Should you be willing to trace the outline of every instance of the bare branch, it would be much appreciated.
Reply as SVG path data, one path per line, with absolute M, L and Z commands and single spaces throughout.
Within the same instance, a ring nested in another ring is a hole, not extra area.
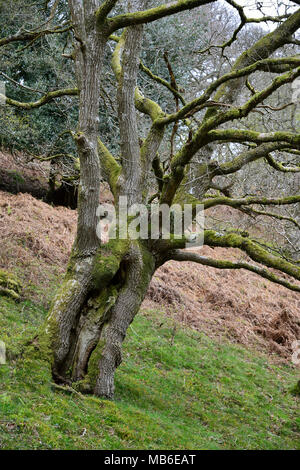
M 209 51 L 213 48 L 217 48 L 221 49 L 223 54 L 225 48 L 230 46 L 237 38 L 238 34 L 243 28 L 246 24 L 253 23 L 258 23 L 270 21 L 275 22 L 280 22 L 285 19 L 286 19 L 290 16 L 289 14 L 285 15 L 275 16 L 264 16 L 260 18 L 247 18 L 242 7 L 232 0 L 226 0 L 226 2 L 232 6 L 237 10 L 240 17 L 240 24 L 235 30 L 231 38 L 222 44 L 220 45 L 210 45 L 204 49 L 195 52 L 199 54 L 203 54 Z
M 286 147 L 286 144 L 282 143 L 274 142 L 276 143 L 268 143 L 259 145 L 259 146 L 244 152 L 232 160 L 219 165 L 213 168 L 213 176 L 220 175 L 226 175 L 234 173 L 241 169 L 245 165 L 252 162 L 264 157 L 268 158 L 268 154 L 273 151 L 281 149 Z
M 257 243 L 249 238 L 238 233 L 223 233 L 212 230 L 204 230 L 204 245 L 215 247 L 234 248 L 239 249 L 246 253 L 253 261 L 264 265 L 270 268 L 276 269 L 287 274 L 295 279 L 300 280 L 300 267 L 278 256 L 272 254 Z M 175 250 L 185 248 L 187 240 L 185 239 L 176 239 L 174 238 L 170 240 L 160 240 L 159 249 L 163 250 L 167 250 L 172 253 Z
M 210 85 L 201 96 L 186 104 L 179 112 L 169 115 L 164 118 L 161 118 L 158 124 L 165 125 L 173 122 L 179 119 L 183 119 L 187 117 L 191 111 L 197 108 L 197 112 L 205 107 L 217 107 L 218 105 L 227 107 L 231 105 L 223 102 L 220 103 L 215 100 L 209 103 L 208 101 L 213 92 L 217 90 L 221 86 L 232 80 L 246 76 L 247 76 L 257 71 L 264 71 L 269 72 L 273 70 L 273 67 L 284 67 L 285 70 L 289 70 L 300 66 L 300 58 L 296 56 L 295 57 L 291 57 L 276 59 L 269 59 L 259 60 L 248 66 L 225 74 Z M 257 96 L 256 92 L 255 96 Z
M 43 91 L 36 89 L 34 89 L 25 85 L 21 84 L 15 80 L 4 73 L 5 72 L 0 71 L 0 75 L 1 75 L 7 80 L 14 84 L 14 85 L 27 90 L 35 93 L 39 93 L 44 95 L 47 94 Z

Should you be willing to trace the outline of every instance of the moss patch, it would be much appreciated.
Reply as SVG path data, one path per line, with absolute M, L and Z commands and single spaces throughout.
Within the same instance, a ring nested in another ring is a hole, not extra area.
M 0 270 L 0 296 L 3 295 L 10 297 L 16 300 L 20 300 L 21 288 L 21 284 L 17 277 L 15 275 L 4 270 Z

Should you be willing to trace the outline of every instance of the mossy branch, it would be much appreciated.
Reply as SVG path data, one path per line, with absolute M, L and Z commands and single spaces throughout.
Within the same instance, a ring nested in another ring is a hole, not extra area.
M 147 67 L 145 65 L 141 60 L 140 63 L 140 69 L 144 72 L 153 80 L 167 88 L 168 88 L 171 93 L 181 101 L 184 106 L 186 103 L 184 98 L 178 90 L 171 86 L 171 84 L 164 79 L 156 75 Z M 116 42 L 121 43 L 118 48 L 117 46 L 113 54 L 112 67 L 117 78 L 121 72 L 120 56 L 122 52 L 121 49 L 124 43 L 124 37 L 122 40 L 122 36 L 110 35 L 108 39 Z
M 256 147 L 246 151 L 242 153 L 235 158 L 228 162 L 218 165 L 213 171 L 214 176 L 219 175 L 226 175 L 234 173 L 241 169 L 244 166 L 252 162 L 264 157 L 268 158 L 268 154 L 273 151 L 281 149 L 286 147 L 285 143 L 278 142 L 280 143 L 275 142 L 273 143 L 268 143 L 262 144 Z
M 152 100 L 148 98 L 144 97 L 140 90 L 136 86 L 135 93 L 135 105 L 136 109 L 150 117 L 153 122 L 160 117 L 162 117 L 164 114 L 161 108 L 157 103 Z M 111 63 L 113 71 L 118 82 L 121 76 L 122 71 L 121 58 L 124 47 L 125 41 L 125 30 L 120 37 L 112 36 L 109 38 L 117 42 L 115 49 L 113 53 Z
M 285 44 L 290 36 L 296 32 L 300 24 L 300 9 L 285 21 L 278 28 L 257 41 L 251 48 L 246 51 L 238 58 L 230 72 L 217 80 L 207 88 L 203 95 L 189 103 L 176 113 L 167 116 L 159 120 L 157 124 L 165 125 L 177 120 L 185 118 L 188 113 L 196 107 L 205 104 L 213 92 L 217 90 L 213 100 L 232 104 L 240 89 L 242 81 L 238 79 L 257 70 L 262 70 L 278 72 L 282 67 L 286 72 L 286 67 L 291 68 L 298 67 L 295 72 L 289 72 L 273 80 L 272 84 L 261 92 L 254 94 L 242 108 L 234 108 L 227 112 L 223 113 L 218 112 L 217 107 L 212 107 L 206 113 L 202 124 L 191 140 L 189 140 L 173 158 L 171 167 L 172 171 L 170 178 L 163 191 L 164 202 L 170 203 L 173 198 L 185 175 L 185 168 L 190 162 L 196 152 L 212 141 L 222 140 L 221 135 L 226 136 L 225 141 L 242 142 L 248 141 L 257 143 L 268 142 L 285 142 L 297 147 L 300 142 L 300 135 L 288 133 L 276 133 L 262 134 L 249 132 L 246 139 L 246 134 L 242 130 L 237 138 L 234 130 L 229 131 L 230 138 L 227 130 L 223 131 L 215 130 L 220 125 L 229 121 L 245 117 L 277 89 L 285 83 L 292 82 L 299 74 L 299 57 L 288 58 L 286 63 L 280 59 L 267 59 L 270 55 Z M 259 56 L 260 60 L 256 61 Z
M 219 269 L 230 269 L 234 270 L 239 269 L 244 269 L 254 273 L 270 281 L 281 285 L 291 290 L 295 291 L 300 292 L 300 286 L 291 283 L 277 276 L 272 272 L 264 268 L 259 267 L 242 261 L 236 262 L 225 260 L 215 259 L 202 256 L 197 253 L 192 252 L 183 250 L 175 250 L 170 253 L 170 259 L 178 261 L 187 261 L 199 263 L 199 264 Z
M 224 234 L 211 230 L 204 230 L 204 244 L 210 246 L 216 246 L 228 248 L 237 248 L 245 252 L 252 260 L 271 268 L 279 270 L 293 277 L 298 280 L 300 280 L 300 267 L 296 266 L 280 257 L 273 255 L 253 241 L 247 237 L 244 237 L 236 233 Z
M 116 36 L 111 37 L 112 40 L 116 40 L 117 43 L 113 53 L 111 63 L 114 74 L 118 82 L 119 80 L 121 75 L 122 69 L 121 62 L 121 58 L 124 47 L 125 41 L 125 35 L 123 31 L 123 34 L 119 37 L 114 37 Z
M 18 33 L 14 35 L 8 36 L 0 39 L 0 47 L 14 42 L 18 42 L 31 41 L 31 43 L 36 40 L 46 35 L 59 34 L 66 32 L 72 29 L 72 26 L 68 24 L 67 26 L 58 26 L 52 29 L 48 29 L 37 31 L 26 31 Z
M 233 108 L 226 112 L 216 114 L 205 120 L 191 140 L 186 143 L 174 157 L 171 164 L 172 173 L 169 183 L 165 190 L 166 197 L 164 202 L 169 203 L 173 198 L 177 189 L 181 183 L 185 173 L 185 168 L 190 162 L 192 158 L 198 150 L 210 142 L 220 140 L 228 140 L 232 142 L 242 140 L 242 141 L 273 142 L 286 142 L 292 145 L 299 146 L 300 142 L 300 134 L 295 134 L 283 132 L 264 134 L 251 131 L 243 131 L 230 129 L 228 130 L 213 130 L 220 125 L 233 120 L 245 117 L 260 103 L 272 94 L 272 93 L 283 85 L 291 82 L 300 75 L 300 67 L 297 67 L 295 71 L 291 71 L 278 77 L 276 77 L 268 87 L 252 96 L 244 105 L 238 108 Z M 161 119 L 157 122 L 166 122 L 166 119 Z
M 282 86 L 288 83 L 292 83 L 294 80 L 300 76 L 300 67 L 297 67 L 294 71 L 290 71 L 275 78 L 270 85 L 261 91 L 252 96 L 244 105 L 240 107 L 236 107 L 228 111 L 223 113 L 219 113 L 205 120 L 204 124 L 200 127 L 198 132 L 200 133 L 206 132 L 219 126 L 227 122 L 237 119 L 244 118 L 261 103 L 278 89 Z
M 205 209 L 213 207 L 217 205 L 225 205 L 230 206 L 234 208 L 238 208 L 244 206 L 255 204 L 268 205 L 274 205 L 278 206 L 285 205 L 300 203 L 300 195 L 296 195 L 292 196 L 288 196 L 283 198 L 268 198 L 251 196 L 244 198 L 230 198 L 224 196 L 202 201 Z
M 161 192 L 163 186 L 164 170 L 162 165 L 158 153 L 153 160 L 152 163 L 152 168 L 157 181 L 159 192 Z
M 154 101 L 150 99 L 145 97 L 138 88 L 139 87 L 136 87 L 135 92 L 135 105 L 136 109 L 142 113 L 147 115 L 151 118 L 152 122 L 156 121 L 156 120 L 165 115 L 165 113 L 163 112 L 161 107 Z
M 71 159 L 75 161 L 78 161 L 78 157 L 76 156 L 71 154 L 61 153 L 48 156 L 36 155 L 35 155 L 31 153 L 29 154 L 32 156 L 29 161 L 37 160 L 45 162 L 48 161 L 50 161 L 61 158 L 65 158 L 66 157 Z
M 288 172 L 300 172 L 300 166 L 288 167 L 285 166 L 281 163 L 276 161 L 271 155 L 266 155 L 266 160 L 270 166 L 279 171 L 287 173 Z
M 140 69 L 144 72 L 153 80 L 167 88 L 168 88 L 171 93 L 181 101 L 184 106 L 186 104 L 185 100 L 181 93 L 180 94 L 178 90 L 171 86 L 171 84 L 164 79 L 156 75 L 147 67 L 145 65 L 141 60 L 140 63 Z M 113 52 L 112 66 L 116 77 L 118 77 L 121 71 L 121 66 L 119 58 L 121 55 L 121 49 L 124 43 L 124 38 L 122 41 L 122 37 L 111 34 L 108 39 L 118 43 L 121 41 L 120 47 L 116 47 L 114 53 Z M 137 95 L 137 101 L 139 98 Z
M 261 38 L 247 50 L 242 53 L 235 62 L 232 68 L 232 72 L 248 66 L 256 62 L 258 57 L 261 59 L 265 59 L 269 57 L 278 49 L 290 41 L 290 37 L 297 31 L 300 25 L 300 8 L 273 31 Z M 241 81 L 236 81 L 226 84 L 224 83 L 218 90 L 214 98 L 216 101 L 220 101 L 233 103 L 240 91 L 243 85 Z M 205 120 L 215 115 L 217 111 L 213 108 L 206 111 Z M 281 66 L 273 64 L 269 71 L 277 73 L 278 71 L 282 73 Z

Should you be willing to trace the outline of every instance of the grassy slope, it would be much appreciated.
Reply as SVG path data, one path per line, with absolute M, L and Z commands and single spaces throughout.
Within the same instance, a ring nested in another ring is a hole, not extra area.
M 46 311 L 28 301 L 17 304 L 10 300 L 0 297 L 0 338 L 6 342 L 9 354 L 8 365 L 0 366 L 0 449 L 250 449 L 300 449 L 299 399 L 288 392 L 297 379 L 295 370 L 287 367 L 277 367 L 268 362 L 267 356 L 255 355 L 244 348 L 228 344 L 218 344 L 203 335 L 175 324 L 161 312 L 147 311 L 137 317 L 130 329 L 124 352 L 124 361 L 116 375 L 116 402 L 103 401 L 91 396 L 83 396 L 77 393 L 69 394 L 52 387 L 47 365 L 40 360 L 24 359 L 18 362 L 13 358 L 21 349 L 24 338 L 32 336 L 43 320 Z

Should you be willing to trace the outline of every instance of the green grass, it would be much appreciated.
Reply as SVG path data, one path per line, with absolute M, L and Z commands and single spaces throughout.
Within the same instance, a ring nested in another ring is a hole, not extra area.
M 204 335 L 178 325 L 174 328 L 174 323 L 163 312 L 149 311 L 139 314 L 129 330 L 124 349 L 124 360 L 116 374 L 116 398 L 114 403 L 93 397 L 57 390 L 52 386 L 48 366 L 43 361 L 26 357 L 17 358 L 23 347 L 24 340 L 33 336 L 47 313 L 40 307 L 28 301 L 19 303 L 0 297 L 0 339 L 6 342 L 8 353 L 8 364 L 0 367 L 0 449 L 250 449 L 300 449 L 299 397 L 291 395 L 290 390 L 298 379 L 296 371 L 286 366 L 278 367 L 272 364 L 267 357 L 228 343 L 218 344 Z

